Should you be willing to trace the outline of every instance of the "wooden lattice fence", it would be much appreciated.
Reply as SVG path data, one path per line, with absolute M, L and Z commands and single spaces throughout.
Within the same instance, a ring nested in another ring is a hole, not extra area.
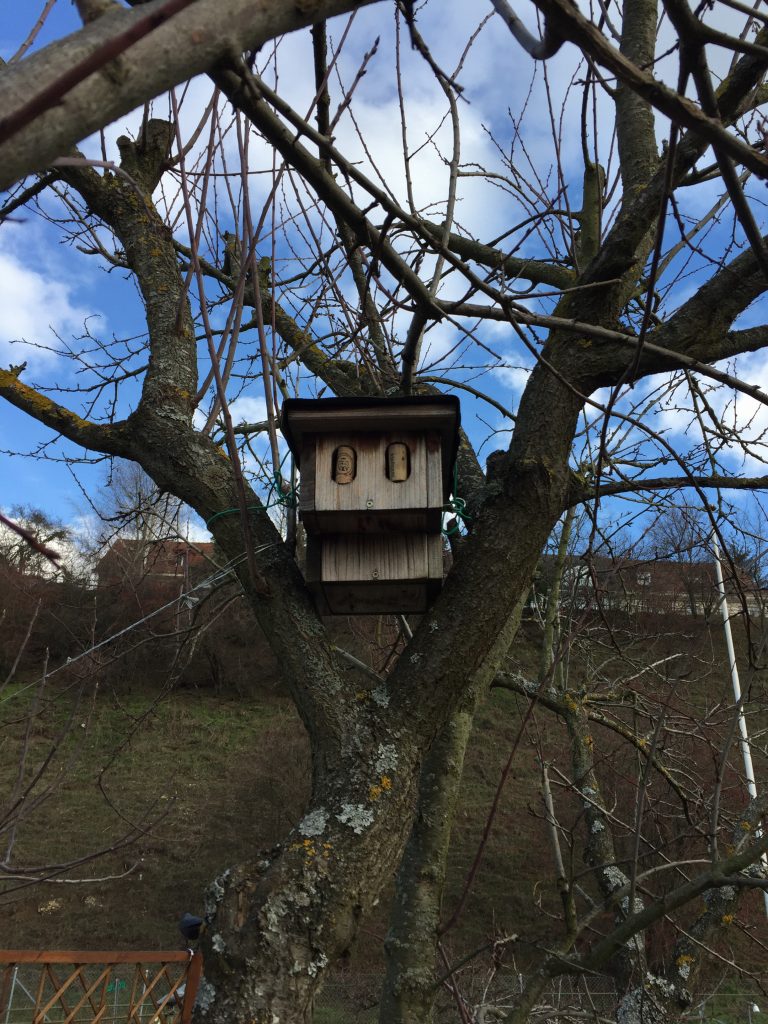
M 185 951 L 155 952 L 109 952 L 0 950 L 0 1024 L 149 1024 L 189 1024 L 202 970 L 202 955 Z

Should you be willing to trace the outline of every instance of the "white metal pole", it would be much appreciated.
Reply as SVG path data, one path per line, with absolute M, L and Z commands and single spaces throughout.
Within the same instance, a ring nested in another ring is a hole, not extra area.
M 713 544 L 716 578 L 730 671 L 734 696 L 738 711 L 738 724 L 741 749 L 747 788 L 751 800 L 757 800 L 757 790 L 746 719 L 742 702 L 740 683 L 733 641 L 725 587 L 720 557 L 720 552 L 717 536 L 713 534 Z M 761 857 L 763 868 L 768 874 L 768 855 L 764 852 Z M 768 918 L 768 891 L 762 890 L 766 914 Z M 754 835 L 758 840 L 762 835 L 762 829 L 757 828 Z

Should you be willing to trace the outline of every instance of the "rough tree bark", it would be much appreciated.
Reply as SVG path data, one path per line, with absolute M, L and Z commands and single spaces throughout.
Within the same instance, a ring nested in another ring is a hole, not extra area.
M 305 27 L 323 18 L 351 11 L 377 0 L 307 0 L 288 5 L 279 0 L 265 0 L 255 5 L 248 0 L 151 0 L 130 11 L 116 5 L 81 30 L 32 54 L 26 60 L 5 67 L 0 84 L 0 189 L 5 189 L 21 178 L 47 166 L 93 132 L 194 75 L 208 71 L 227 56 L 257 50 L 272 38 Z

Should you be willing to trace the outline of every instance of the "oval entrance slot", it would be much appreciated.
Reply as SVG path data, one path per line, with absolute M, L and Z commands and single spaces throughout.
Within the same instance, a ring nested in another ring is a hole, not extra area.
M 403 482 L 407 480 L 410 474 L 410 453 L 408 447 L 405 443 L 397 442 L 389 445 L 386 451 L 386 474 L 389 480 L 393 482 Z

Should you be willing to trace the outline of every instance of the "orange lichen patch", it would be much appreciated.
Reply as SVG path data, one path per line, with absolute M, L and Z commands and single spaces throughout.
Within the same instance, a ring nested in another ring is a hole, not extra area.
M 734 919 L 734 914 L 726 913 L 721 918 L 721 923 L 726 926 L 731 924 Z
M 317 852 L 314 840 L 309 838 L 302 839 L 304 840 L 292 843 L 289 849 L 292 851 L 300 851 L 309 859 L 315 857 Z
M 371 801 L 378 800 L 384 792 L 391 790 L 392 786 L 392 779 L 388 776 L 381 776 L 379 782 L 369 786 L 369 797 Z
M 677 958 L 675 962 L 677 967 L 683 967 L 691 964 L 695 961 L 695 957 L 691 955 L 687 954 L 683 954 Z

